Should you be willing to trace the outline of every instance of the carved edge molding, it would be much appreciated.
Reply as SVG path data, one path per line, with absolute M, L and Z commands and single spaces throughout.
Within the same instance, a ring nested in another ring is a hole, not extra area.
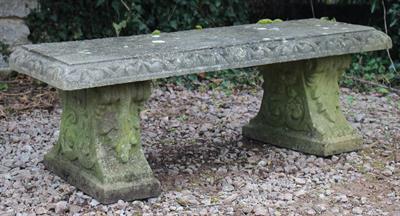
M 12 54 L 9 61 L 11 69 L 31 76 L 55 87 L 67 91 L 97 87 L 176 76 L 189 74 L 227 69 L 239 68 L 294 61 L 307 59 L 388 49 L 392 47 L 392 42 L 389 36 L 377 30 L 367 30 L 363 31 L 298 39 L 283 40 L 260 41 L 253 43 L 178 53 L 162 56 L 156 55 L 152 58 L 134 58 L 126 60 L 93 63 L 89 64 L 69 65 L 28 50 L 22 47 L 17 48 Z

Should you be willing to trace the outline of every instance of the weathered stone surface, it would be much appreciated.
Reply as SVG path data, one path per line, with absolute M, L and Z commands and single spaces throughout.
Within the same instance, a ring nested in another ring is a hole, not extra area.
M 45 162 L 46 166 L 70 183 L 103 203 L 112 203 L 122 199 L 127 201 L 158 196 L 160 192 L 160 186 L 158 180 L 154 178 L 152 171 L 146 160 L 141 147 L 139 113 L 144 102 L 150 96 L 151 84 L 149 81 L 76 91 L 60 91 L 63 107 L 60 135 L 59 140 L 50 153 L 45 156 Z
M 261 107 L 259 113 L 248 125 L 243 128 L 243 134 L 247 137 L 264 142 L 296 150 L 307 153 L 324 156 L 357 150 L 361 148 L 362 139 L 348 123 L 346 119 L 341 112 L 339 106 L 339 92 L 338 79 L 350 64 L 351 60 L 350 56 L 337 56 L 317 59 L 305 60 L 288 63 L 281 63 L 264 66 L 260 68 L 264 77 L 264 95 Z
M 25 44 L 29 43 L 28 38 L 28 37 L 30 33 L 29 29 L 22 20 L 16 19 L 0 19 L 0 41 L 11 46 L 13 46 Z
M 385 34 L 370 27 L 312 19 L 276 23 L 268 25 L 257 24 L 170 33 L 163 33 L 158 37 L 150 35 L 101 39 L 86 41 L 31 45 L 26 45 L 13 52 L 10 61 L 11 68 L 19 72 L 27 74 L 63 90 L 74 90 L 161 78 L 165 77 L 232 68 L 237 68 L 308 59 L 386 49 L 392 46 L 391 39 Z
M 30 13 L 32 9 L 36 8 L 38 4 L 36 0 L 0 0 L 0 17 L 19 17 L 21 18 L 25 17 Z

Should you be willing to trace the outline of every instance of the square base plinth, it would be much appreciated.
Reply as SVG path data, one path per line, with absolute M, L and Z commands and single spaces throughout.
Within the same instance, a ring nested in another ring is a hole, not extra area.
M 139 179 L 132 182 L 117 182 L 106 184 L 102 183 L 85 171 L 73 164 L 72 162 L 64 160 L 60 158 L 55 158 L 48 154 L 44 159 L 44 163 L 47 168 L 55 173 L 69 183 L 104 204 L 109 204 L 118 202 L 118 200 L 131 201 L 155 197 L 159 196 L 161 192 L 160 187 L 160 182 L 154 177 Z
M 264 125 L 254 125 L 250 124 L 243 127 L 243 136 L 257 141 L 274 145 L 280 147 L 288 148 L 297 151 L 324 157 L 342 153 L 354 151 L 362 149 L 362 140 L 360 136 L 355 134 L 346 136 L 327 139 L 320 139 L 307 136 L 297 132 L 291 131 L 286 131 L 282 134 L 282 130 L 277 130 L 272 127 Z

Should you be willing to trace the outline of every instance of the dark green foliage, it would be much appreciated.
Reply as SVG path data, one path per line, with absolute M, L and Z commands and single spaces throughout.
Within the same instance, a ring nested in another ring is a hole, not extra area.
M 251 12 L 247 4 L 256 1 L 226 0 L 88 0 L 77 1 L 71 0 L 54 1 L 50 0 L 39 0 L 41 5 L 40 9 L 31 14 L 27 20 L 32 33 L 30 38 L 34 43 L 41 42 L 50 42 L 76 40 L 150 33 L 156 30 L 167 32 L 190 29 L 215 27 L 247 23 Z M 400 2 L 396 0 L 385 0 L 387 11 L 388 34 L 393 38 L 394 47 L 391 51 L 394 62 L 393 66 L 389 60 L 385 52 L 359 55 L 355 57 L 352 66 L 347 75 L 359 77 L 368 80 L 394 86 L 400 86 L 400 75 L 392 69 L 396 67 L 400 71 Z M 201 75 L 191 75 L 171 78 L 161 81 L 178 83 L 189 87 L 199 87 L 206 83 L 209 88 L 220 87 L 228 87 L 240 84 L 258 84 L 260 80 L 252 68 L 244 70 L 227 70 L 215 73 L 209 73 Z M 371 7 L 369 25 L 373 25 L 384 31 L 382 0 L 340 0 L 337 4 L 361 5 L 368 3 Z M 317 3 L 332 4 L 332 1 L 318 0 L 313 0 L 318 11 Z M 348 86 L 355 86 L 353 80 L 345 79 L 341 82 Z M 268 16 L 257 19 L 272 18 Z M 309 5 L 309 0 L 303 3 Z M 0 49 L 7 50 L 0 45 Z
M 154 32 L 156 30 L 163 32 L 214 27 L 241 24 L 248 22 L 248 14 L 246 5 L 246 1 L 236 0 L 121 0 L 84 0 L 80 1 L 70 0 L 55 1 L 51 0 L 40 0 L 40 9 L 34 12 L 28 17 L 27 22 L 32 32 L 30 38 L 34 43 L 43 42 L 53 42 L 88 39 L 119 36 L 132 35 Z M 209 87 L 213 88 L 217 86 L 226 87 L 236 84 L 246 84 L 257 83 L 259 79 L 254 73 L 246 73 L 250 70 L 228 70 L 220 72 L 205 74 L 203 78 L 196 75 L 190 75 L 170 78 L 162 81 L 167 83 L 172 82 L 178 83 L 189 87 L 198 87 L 201 80 L 206 83 L 210 83 Z M 219 79 L 224 79 L 220 83 Z
M 388 10 L 388 21 L 389 35 L 391 36 L 394 43 L 394 50 L 395 58 L 400 64 L 400 2 L 396 1 L 398 2 L 390 4 L 390 6 Z
M 7 91 L 8 89 L 8 84 L 6 83 L 1 83 L 0 81 L 0 92 L 3 91 Z
M 374 52 L 366 54 L 359 54 L 354 56 L 351 68 L 347 71 L 346 75 L 363 79 L 364 80 L 382 84 L 398 88 L 400 87 L 400 7 L 400 2 L 396 0 L 340 0 L 339 4 L 352 4 L 355 6 L 365 4 L 369 4 L 371 8 L 370 13 L 370 20 L 365 20 L 366 24 L 373 26 L 385 32 L 387 27 L 388 34 L 392 39 L 393 43 L 393 47 L 390 51 L 393 61 L 393 65 L 386 52 Z M 371 86 L 360 85 L 352 79 L 345 78 L 341 83 L 347 86 L 361 88 L 368 90 Z M 385 25 L 383 2 L 385 3 L 386 15 L 386 28 Z
M 370 24 L 382 30 L 382 31 L 386 31 L 386 28 L 393 41 L 393 48 L 390 52 L 393 54 L 393 58 L 400 62 L 400 51 L 399 53 L 400 45 L 400 1 L 396 0 L 384 0 L 385 4 L 386 14 L 386 23 L 384 17 L 384 10 L 382 0 L 371 0 L 371 15 L 372 19 L 370 20 Z M 369 1 L 364 1 L 367 2 Z
M 364 20 L 365 24 L 375 27 L 383 31 L 387 31 L 393 42 L 393 47 L 390 51 L 393 61 L 393 65 L 386 52 L 374 52 L 366 54 L 358 54 L 353 57 L 353 62 L 350 68 L 345 75 L 360 78 L 364 80 L 382 84 L 398 88 L 400 87 L 400 4 L 399 0 L 340 0 L 338 4 L 351 4 L 355 6 L 360 5 L 370 5 L 370 16 L 369 20 Z M 347 86 L 361 88 L 365 90 L 369 90 L 371 86 L 360 85 L 352 79 L 344 78 L 341 83 Z M 385 21 L 385 15 L 383 6 L 383 2 L 385 4 L 386 14 L 386 24 Z M 328 2 L 324 0 L 316 0 L 314 1 Z M 348 16 L 352 16 L 350 13 Z
M 168 78 L 161 81 L 161 84 L 166 83 L 173 83 L 184 86 L 189 89 L 194 88 L 220 89 L 226 90 L 245 85 L 248 86 L 254 86 L 261 85 L 262 81 L 262 77 L 259 74 L 257 68 L 247 68 L 243 69 L 232 69 L 197 75 L 192 74 L 192 75 L 181 76 Z
M 80 0 L 82 1 L 68 0 L 56 1 L 50 0 L 40 0 L 40 9 L 31 14 L 27 20 L 29 26 L 32 32 L 31 39 L 34 42 L 65 41 L 97 38 L 121 35 L 132 35 L 145 33 L 149 33 L 156 29 L 167 32 L 190 29 L 194 29 L 196 25 L 200 25 L 204 28 L 238 24 L 247 22 L 246 1 L 236 0 L 130 0 Z
M 389 86 L 400 86 L 400 81 L 399 76 L 392 67 L 387 67 L 391 64 L 389 60 L 385 55 L 386 52 L 382 52 L 382 55 L 361 54 L 353 56 L 353 62 L 350 69 L 346 73 L 347 76 L 358 77 L 362 79 L 367 81 L 371 81 L 383 84 Z M 341 83 L 347 86 L 356 86 L 360 88 L 363 88 L 368 86 L 363 86 L 353 80 L 344 78 Z
M 371 14 L 378 18 L 371 20 L 371 24 L 385 32 L 387 27 L 388 35 L 392 38 L 393 43 L 393 47 L 390 51 L 393 61 L 393 65 L 386 52 L 366 54 L 358 55 L 355 57 L 351 68 L 347 74 L 364 79 L 368 81 L 378 82 L 379 83 L 397 88 L 400 87 L 400 2 L 397 0 L 385 0 L 386 14 L 386 25 L 385 27 L 384 10 L 381 0 L 371 0 Z M 343 81 L 348 85 L 353 86 L 354 82 L 350 80 Z

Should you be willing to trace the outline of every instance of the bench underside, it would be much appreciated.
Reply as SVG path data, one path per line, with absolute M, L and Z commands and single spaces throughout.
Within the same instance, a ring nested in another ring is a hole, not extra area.
M 127 201 L 158 196 L 161 191 L 159 182 L 153 175 L 152 171 L 142 151 L 140 135 L 140 119 L 139 114 L 144 101 L 148 100 L 152 84 L 148 81 L 73 91 L 60 91 L 63 107 L 59 140 L 50 152 L 45 157 L 45 166 L 70 183 L 103 203 L 112 203 L 121 199 Z M 243 128 L 243 135 L 252 139 L 271 144 L 321 156 L 326 156 L 360 149 L 362 142 L 361 138 L 348 123 L 339 108 L 339 93 L 338 80 L 341 75 L 350 64 L 350 56 L 336 56 L 330 57 L 262 66 L 260 69 L 264 77 L 264 95 L 259 114 Z

